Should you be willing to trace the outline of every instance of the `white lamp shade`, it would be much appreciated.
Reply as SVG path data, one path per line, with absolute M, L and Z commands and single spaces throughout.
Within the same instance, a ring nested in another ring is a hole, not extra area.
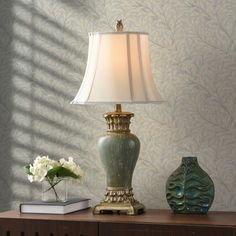
M 126 32 L 116 32 L 112 33 L 89 33 L 89 47 L 86 71 L 80 89 L 71 104 L 100 103 L 141 103 L 158 102 L 162 101 L 161 97 L 157 90 L 154 82 L 152 76 L 149 57 L 148 40 L 148 33 Z

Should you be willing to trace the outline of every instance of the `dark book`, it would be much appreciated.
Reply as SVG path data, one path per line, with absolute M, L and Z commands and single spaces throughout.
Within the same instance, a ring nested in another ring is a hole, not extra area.
M 21 213 L 33 213 L 52 214 L 65 214 L 89 208 L 89 199 L 74 198 L 64 202 L 51 202 L 35 201 L 22 203 L 19 205 L 19 209 Z

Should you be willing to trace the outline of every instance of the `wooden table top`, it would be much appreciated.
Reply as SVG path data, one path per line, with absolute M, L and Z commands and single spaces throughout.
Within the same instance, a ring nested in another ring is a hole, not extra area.
M 145 214 L 133 216 L 109 214 L 103 215 L 93 215 L 92 210 L 90 209 L 76 212 L 64 215 L 42 214 L 28 214 L 19 213 L 19 211 L 8 211 L 0 213 L 0 219 L 19 219 L 42 220 L 47 220 L 70 221 L 77 221 L 98 222 L 123 223 L 146 224 L 172 225 L 182 225 L 180 224 L 189 225 L 204 225 L 231 226 L 236 226 L 236 212 L 232 212 L 212 211 L 205 215 L 174 214 L 171 210 L 163 210 L 153 209 L 147 210 Z

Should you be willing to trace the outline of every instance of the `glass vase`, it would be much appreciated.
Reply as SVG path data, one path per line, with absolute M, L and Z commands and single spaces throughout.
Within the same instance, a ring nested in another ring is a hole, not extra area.
M 42 201 L 49 202 L 66 202 L 67 200 L 68 190 L 68 186 L 69 178 L 55 178 L 52 180 L 44 180 L 42 183 Z

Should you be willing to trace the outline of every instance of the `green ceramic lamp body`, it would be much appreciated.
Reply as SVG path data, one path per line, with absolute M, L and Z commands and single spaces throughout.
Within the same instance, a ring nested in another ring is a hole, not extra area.
M 199 165 L 196 157 L 183 157 L 181 165 L 171 174 L 167 181 L 166 186 L 166 196 L 168 203 L 173 211 L 176 213 L 205 214 L 206 214 L 211 206 L 214 199 L 214 183 L 210 177 Z
M 138 159 L 139 152 L 140 148 L 140 143 L 138 138 L 134 134 L 130 133 L 109 133 L 99 139 L 98 146 L 99 151 L 102 163 L 106 172 L 107 187 L 119 187 L 121 186 L 127 188 L 131 188 L 132 184 L 132 178 L 135 166 Z
M 142 213 L 144 212 L 144 206 L 136 200 L 134 198 L 132 188 L 132 178 L 136 163 L 138 159 L 140 148 L 140 141 L 135 135 L 131 133 L 129 127 L 131 118 L 135 114 L 128 112 L 121 112 L 121 104 L 117 104 L 115 112 L 109 112 L 104 115 L 107 122 L 108 129 L 106 134 L 99 139 L 98 144 L 98 148 L 101 160 L 106 173 L 107 186 L 104 200 L 94 208 L 94 213 L 97 214 L 109 212 L 123 212 L 132 215 Z

